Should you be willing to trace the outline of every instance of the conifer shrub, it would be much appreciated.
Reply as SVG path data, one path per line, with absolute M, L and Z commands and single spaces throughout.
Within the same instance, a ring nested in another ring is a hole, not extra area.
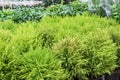
M 41 28 L 37 30 L 37 41 L 38 39 L 40 43 L 38 44 L 42 47 L 52 48 L 52 47 L 55 42 L 55 34 L 53 29 L 45 28 Z
M 63 68 L 64 68 L 66 73 L 67 71 L 69 76 L 68 75 L 67 80 L 82 79 L 86 79 L 85 75 L 87 72 L 87 71 L 84 66 L 85 66 L 87 62 L 88 61 L 82 58 L 82 53 L 84 49 L 84 45 L 80 43 L 79 44 L 79 39 L 72 38 L 68 37 L 65 38 L 54 45 L 54 48 L 53 48 L 55 52 L 57 57 L 63 62 L 61 63 Z
M 10 31 L 8 30 L 0 29 L 0 40 L 3 41 L 9 42 L 11 39 L 12 35 Z
M 10 43 L 12 36 L 11 32 L 8 30 L 0 29 L 0 80 L 7 80 L 3 78 L 6 76 L 4 76 L 5 74 L 8 75 L 7 73 L 9 70 L 8 66 L 5 65 L 9 65 L 9 60 L 13 57 L 5 53 L 6 52 L 6 48 Z
M 0 53 L 1 57 L 0 55 L 1 58 L 3 54 L 5 50 L 5 49 L 10 42 L 10 41 L 12 37 L 12 35 L 10 31 L 6 30 L 0 29 Z
M 6 66 L 4 66 L 4 69 L 6 69 L 6 71 L 7 73 L 2 76 L 1 79 L 8 80 L 65 80 L 66 75 L 67 74 L 63 73 L 63 69 L 61 67 L 61 61 L 56 58 L 54 54 L 53 54 L 51 50 L 47 49 L 39 49 L 35 50 L 32 50 L 27 53 L 24 54 L 16 57 Z M 1 73 L 6 72 L 3 70 L 1 70 L 0 69 Z
M 7 20 L 3 22 L 0 22 L 0 28 L 3 29 L 8 30 L 12 30 L 17 27 L 17 23 L 16 25 L 13 21 L 9 20 Z M 18 25 L 19 25 L 19 24 L 18 23 Z
M 36 36 L 37 38 L 36 33 L 36 29 L 35 31 L 34 27 L 30 26 L 26 27 L 28 26 L 24 27 L 26 26 L 20 27 L 22 26 L 18 27 L 19 28 L 15 29 L 15 32 L 14 32 L 11 40 L 10 43 L 6 49 L 7 54 L 8 53 L 21 54 L 28 52 L 30 49 L 34 49 L 39 46 L 37 42 L 38 42 Z
M 5 53 L 1 55 L 0 58 L 0 80 L 11 80 L 9 79 L 13 80 L 12 77 L 13 77 L 13 73 L 14 67 L 16 67 L 17 66 L 15 62 L 15 57 L 13 56 L 17 56 L 12 54 L 8 53 L 10 54 L 3 52 Z M 13 66 L 13 64 L 14 64 L 14 65 Z
M 5 51 L 7 46 L 9 45 L 11 38 L 12 35 L 11 34 L 8 30 L 2 30 L 1 28 L 0 33 L 0 70 L 2 66 L 3 68 L 4 65 L 5 56 L 4 58 L 5 54 L 6 56 Z M 5 64 L 7 61 L 6 59 L 6 61 Z M 0 76 L 1 78 L 1 73 Z
M 86 65 L 89 75 L 88 76 L 92 78 L 97 77 L 106 73 L 110 74 L 111 71 L 115 69 L 116 65 L 116 58 L 117 60 L 116 51 L 116 47 L 112 40 L 111 41 L 110 36 L 106 30 L 98 30 L 90 32 L 89 33 L 85 38 L 84 41 L 85 39 L 84 44 L 86 45 L 86 49 L 83 55 L 86 60 L 87 58 L 88 62 Z
M 117 65 L 120 66 L 120 30 L 119 26 L 115 28 L 110 28 L 110 31 L 109 32 L 111 36 L 111 38 L 116 45 L 117 47 L 117 58 L 118 56 L 117 61 Z
M 114 26 L 115 26 L 117 25 L 115 21 L 113 20 L 109 20 L 105 18 L 101 18 L 97 16 L 93 15 L 95 16 L 78 16 L 80 15 L 73 17 L 68 17 L 60 18 L 62 17 L 49 18 L 51 17 L 46 17 L 41 21 L 40 26 L 39 28 L 44 27 L 49 29 L 49 28 L 54 30 L 56 34 L 56 35 L 60 33 L 60 35 L 66 36 L 64 35 L 68 34 L 66 35 L 81 34 L 85 34 L 89 32 L 90 31 L 96 30 L 98 28 L 102 29 L 107 28 Z

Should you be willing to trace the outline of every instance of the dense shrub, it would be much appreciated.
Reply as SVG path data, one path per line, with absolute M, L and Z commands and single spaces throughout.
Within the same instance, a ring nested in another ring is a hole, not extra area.
M 118 57 L 117 61 L 117 65 L 120 66 L 120 30 L 119 26 L 115 28 L 110 28 L 110 32 L 109 30 L 111 37 L 111 38 L 116 45 L 117 47 L 117 57 Z
M 38 31 L 37 38 L 40 42 L 41 47 L 45 47 L 52 48 L 53 45 L 55 41 L 55 37 L 54 30 L 42 28 L 44 29 L 40 30 L 42 29 L 38 30 L 40 29 L 36 30 Z
M 62 62 L 62 66 L 65 70 L 65 71 L 69 73 L 69 75 L 67 79 L 70 80 L 79 79 L 83 79 L 81 78 L 85 79 L 85 77 L 86 79 L 85 74 L 87 74 L 87 71 L 84 66 L 86 65 L 87 60 L 82 59 L 82 55 L 81 55 L 84 49 L 84 45 L 80 43 L 79 44 L 79 39 L 75 39 L 69 38 L 68 37 L 64 39 L 55 44 L 54 49 L 55 52 L 58 57 Z
M 6 63 L 8 65 L 10 64 L 8 64 L 10 59 L 12 59 L 12 56 L 11 56 L 7 54 L 6 53 L 6 48 L 9 44 L 11 40 L 12 36 L 11 32 L 8 30 L 6 30 L 0 29 L 0 80 L 4 80 L 4 76 L 3 78 L 4 74 L 9 75 L 7 73 L 9 70 L 10 69 L 6 70 L 7 65 L 6 67 Z M 9 58 L 7 57 L 10 56 Z
M 4 70 L 5 68 L 7 72 L 5 75 L 5 71 L 4 71 L 2 66 L 2 71 L 0 68 L 1 75 L 3 72 L 4 76 L 3 74 L 0 78 L 6 80 L 10 79 L 11 80 L 11 79 L 14 80 L 64 80 L 66 76 L 66 75 L 67 74 L 63 73 L 63 69 L 61 67 L 61 63 L 55 56 L 51 51 L 52 50 L 46 49 L 37 49 L 39 50 L 31 51 L 30 52 L 23 54 L 25 55 L 18 56 L 11 61 L 8 65 L 4 66 Z
M 15 30 L 17 31 L 15 31 L 13 36 L 12 37 L 11 41 L 7 48 L 7 53 L 22 54 L 29 51 L 30 49 L 34 49 L 40 46 L 38 43 L 37 38 L 36 31 L 33 27 L 29 26 L 27 27 L 19 27 L 16 29 Z
M 10 31 L 6 30 L 2 30 L 1 28 L 0 33 L 0 46 L 1 44 L 0 49 L 0 59 L 4 53 L 5 49 L 10 42 L 10 41 L 12 37 L 12 33 L 11 35 Z
M 106 73 L 110 73 L 114 68 L 115 70 L 116 64 L 116 49 L 115 45 L 110 38 L 110 36 L 106 30 L 97 30 L 92 32 L 91 32 L 85 37 L 85 41 L 84 44 L 86 45 L 86 49 L 83 55 L 84 55 L 84 57 L 88 60 L 87 69 L 89 74 L 89 78 L 90 77 L 92 78 L 97 77 Z
M 14 22 L 10 20 L 7 20 L 3 22 L 0 22 L 0 28 L 5 30 L 9 30 L 12 31 L 20 25 L 18 23 L 18 25 L 14 23 Z

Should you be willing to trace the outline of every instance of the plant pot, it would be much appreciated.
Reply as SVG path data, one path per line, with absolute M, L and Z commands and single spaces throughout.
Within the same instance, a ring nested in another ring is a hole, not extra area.
M 102 77 L 97 77 L 99 78 L 92 78 L 88 80 L 102 80 Z
M 114 72 L 110 75 L 106 75 L 105 77 L 105 80 L 120 80 L 120 72 Z

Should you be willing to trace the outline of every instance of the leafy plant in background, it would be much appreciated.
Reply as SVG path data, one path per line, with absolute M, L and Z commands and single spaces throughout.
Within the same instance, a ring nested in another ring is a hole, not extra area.
M 119 8 L 116 6 L 115 5 L 119 5 L 120 1 L 119 0 L 90 0 L 88 1 L 88 8 L 91 13 L 95 13 L 101 16 L 101 17 L 106 17 L 107 16 L 107 17 L 110 17 L 111 16 L 111 7 L 113 11 L 112 11 L 112 16 L 114 20 L 116 15 L 119 15 L 119 14 L 116 14 L 115 12 L 117 11 L 118 8 L 118 11 L 119 11 Z M 118 12 L 119 13 L 119 12 Z M 115 14 L 114 13 L 115 13 Z M 113 17 L 114 16 L 114 17 Z
M 62 0 L 44 0 L 42 1 L 46 4 L 44 5 L 47 6 L 53 5 L 57 3 L 57 4 L 62 2 L 60 1 Z
M 46 13 L 46 15 L 53 17 L 58 15 L 62 10 L 62 6 L 64 5 L 59 4 L 57 5 L 51 5 L 51 6 L 47 8 Z
M 45 4 L 45 6 L 48 6 L 56 4 L 67 4 L 73 1 L 77 1 L 75 0 L 43 0 L 43 1 Z
M 81 16 L 84 12 L 88 11 L 88 7 L 87 3 L 85 3 L 78 1 L 74 1 L 69 4 L 68 5 L 68 6 L 73 8 L 72 13 L 73 11 L 74 15 L 76 14 L 80 14 Z
M 74 16 L 78 14 L 82 15 L 82 14 L 89 9 L 87 9 L 87 5 L 88 4 L 77 1 L 73 1 L 75 2 L 71 2 L 70 4 L 65 5 L 59 4 L 55 5 L 51 5 L 51 6 L 47 8 L 47 12 L 46 12 L 48 16 L 53 16 L 51 17 L 58 16 L 63 16 L 61 17 L 68 16 Z
M 92 1 L 94 5 L 98 6 L 100 2 L 100 0 L 90 0 Z
M 24 8 L 19 8 L 14 10 L 12 14 L 13 14 L 12 21 L 13 19 L 13 21 L 18 23 L 19 22 L 33 21 L 40 21 L 43 16 L 43 14 L 44 8 L 42 7 L 36 7 L 28 8 L 22 7 Z
M 60 16 L 64 17 L 65 16 L 76 16 L 77 14 L 81 15 L 85 12 L 89 10 L 90 10 L 91 13 L 95 13 L 101 16 L 101 17 L 110 16 L 118 22 L 120 21 L 119 16 L 119 6 L 117 3 L 119 3 L 120 1 L 116 0 L 115 3 L 113 0 L 90 0 L 87 6 L 87 3 L 84 3 L 77 0 L 69 0 L 65 0 L 65 2 L 69 2 L 70 1 L 70 3 L 69 4 L 56 4 L 49 6 L 46 8 L 38 6 L 33 6 L 29 8 L 30 7 L 22 7 L 15 9 L 12 10 L 12 11 L 8 9 L 3 12 L 4 11 L 0 11 L 0 21 L 5 21 L 3 20 L 11 19 L 15 22 L 19 23 L 29 21 L 39 21 L 45 16 L 52 16 L 50 17 Z M 52 2 L 56 3 L 60 3 L 62 1 L 60 0 L 61 1 L 56 0 L 54 1 Z M 112 9 L 111 12 L 112 10 L 112 14 L 111 16 L 110 9 L 113 5 Z M 113 6 L 114 5 L 112 4 L 117 4 L 115 7 L 115 5 Z M 48 2 L 51 1 L 51 0 L 48 0 Z M 108 1 L 106 2 L 104 2 L 104 1 Z M 102 1 L 103 1 L 102 3 L 101 1 Z M 109 13 L 106 13 L 107 12 Z
M 107 17 L 105 16 L 109 17 L 111 15 L 110 11 L 110 7 L 108 1 L 106 0 L 90 0 L 88 4 L 89 11 L 92 13 L 94 13 L 102 17 Z
M 59 16 L 63 16 L 61 17 L 68 16 L 72 16 L 76 14 L 76 13 L 73 8 L 74 7 L 71 7 L 66 5 L 56 4 L 58 5 L 53 5 L 48 8 L 46 14 L 47 12 L 47 15 L 52 17 Z
M 116 21 L 120 23 L 120 5 L 119 4 L 117 5 L 113 5 L 112 10 L 111 9 L 112 13 L 111 17 L 116 20 Z
M 12 10 L 11 12 L 8 8 L 6 11 L 0 11 L 0 21 L 4 21 L 5 20 L 13 18 L 12 17 Z

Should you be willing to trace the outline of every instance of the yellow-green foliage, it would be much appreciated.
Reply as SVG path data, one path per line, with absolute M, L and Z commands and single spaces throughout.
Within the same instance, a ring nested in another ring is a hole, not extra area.
M 116 48 L 113 42 L 114 42 L 118 45 L 119 41 L 119 37 L 118 39 L 114 38 L 113 34 L 117 37 L 119 32 L 116 33 L 110 33 L 110 29 L 114 29 L 114 31 L 117 31 L 116 27 L 120 29 L 120 25 L 118 25 L 115 21 L 106 19 L 107 18 L 102 18 L 95 16 L 86 16 L 82 15 L 84 16 L 66 17 L 62 18 L 60 17 L 52 18 L 48 17 L 44 18 L 41 22 L 29 22 L 18 24 L 14 23 L 11 21 L 0 22 L 0 75 L 0 79 L 3 80 L 19 80 L 23 79 L 34 80 L 40 80 L 38 79 L 45 80 L 64 80 L 69 78 L 73 79 L 84 78 L 88 77 L 88 75 L 93 77 L 97 76 L 102 75 L 105 73 L 109 73 L 115 68 L 116 64 L 115 65 L 116 55 Z M 48 56 L 50 52 L 44 52 L 44 48 L 48 48 L 52 51 L 54 51 L 54 53 L 50 53 L 51 56 Z M 38 65 L 40 59 L 40 65 L 44 64 L 44 62 L 46 66 L 47 64 L 52 67 L 49 67 L 51 68 L 42 66 L 42 68 L 40 68 L 39 63 Z M 45 73 L 39 74 L 40 69 L 41 70 L 45 71 Z M 43 48 L 38 52 L 36 54 L 36 50 L 40 48 Z M 34 56 L 35 59 L 32 61 L 31 56 Z M 55 54 L 57 58 L 52 58 Z M 65 49 L 67 48 L 67 53 L 66 53 Z M 67 54 L 67 56 L 64 56 L 64 54 Z M 88 56 L 92 54 L 92 57 Z M 59 64 L 57 63 L 61 62 L 61 65 Z M 25 71 L 27 73 L 24 73 L 24 69 Z M 58 72 L 62 70 L 63 71 L 62 72 Z M 57 77 L 54 76 L 55 73 Z M 50 75 L 52 77 L 48 78 Z M 63 68 L 63 69 L 60 68 L 60 66 Z M 43 54 L 39 54 L 39 52 L 41 53 Z M 64 59 L 68 59 L 67 61 Z M 26 61 L 24 64 L 24 60 Z M 59 67 L 58 69 L 55 67 Z M 38 67 L 38 71 L 36 71 L 37 69 Z M 49 73 L 54 72 L 51 74 Z M 33 50 L 33 52 L 30 51 Z M 46 62 L 43 61 L 46 60 Z M 68 75 L 65 74 L 67 73 Z
M 101 74 L 110 73 L 115 67 L 116 69 L 116 57 L 117 59 L 116 54 L 117 54 L 116 51 L 117 48 L 116 47 L 112 40 L 111 41 L 109 33 L 105 30 L 95 30 L 97 31 L 89 32 L 87 36 L 83 37 L 85 38 L 84 41 L 85 46 L 86 44 L 86 49 L 83 55 L 85 59 L 86 58 L 88 60 L 87 67 L 86 65 L 89 75 L 89 76 L 93 78 L 94 77 L 100 76 Z
M 29 48 L 36 49 L 34 48 L 38 47 L 37 39 L 36 36 L 37 38 L 36 31 L 34 28 L 35 27 L 27 26 L 29 27 L 25 26 L 27 27 L 20 27 L 22 26 L 18 27 L 17 30 L 16 28 L 14 34 L 13 35 L 10 43 L 8 47 L 7 48 L 8 52 L 10 53 L 10 52 L 18 54 L 18 53 L 21 54 L 29 51 L 31 49 Z
M 41 47 L 46 47 L 51 48 L 52 47 L 54 42 L 55 42 L 55 37 L 54 30 L 52 29 L 45 28 L 47 29 L 43 28 L 45 29 L 40 28 L 40 31 L 38 28 L 37 33 L 37 39 L 40 41 Z
M 87 32 L 96 30 L 96 28 L 102 28 L 100 29 L 108 28 L 114 25 L 115 26 L 116 26 L 116 22 L 112 20 L 107 20 L 106 18 L 102 18 L 95 16 L 89 17 L 91 16 L 78 16 L 74 17 L 67 17 L 63 18 L 59 17 L 53 18 L 46 17 L 46 18 L 42 20 L 39 26 L 44 28 L 53 29 L 56 35 L 56 37 L 58 40 L 62 38 L 67 35 L 73 36 L 79 34 L 77 35 L 82 34 L 86 34 Z
M 0 69 L 1 73 L 3 72 L 3 76 L 0 76 L 0 79 L 3 80 L 10 80 L 8 79 L 15 80 L 65 80 L 66 75 L 67 74 L 62 72 L 64 72 L 61 66 L 61 61 L 58 60 L 52 52 L 51 50 L 47 49 L 40 49 L 36 50 L 32 51 L 34 50 L 32 50 L 27 53 L 23 54 L 22 56 L 18 56 L 12 60 L 9 64 L 9 65 L 4 66 L 4 70 L 7 70 L 5 71 L 1 71 Z
M 6 30 L 0 29 L 0 60 L 1 58 L 4 53 L 5 49 L 9 44 L 11 40 L 12 36 L 12 35 L 9 30 Z
M 117 52 L 118 60 L 117 58 L 117 63 L 120 67 L 120 27 L 118 26 L 119 27 L 111 28 L 110 27 L 109 32 L 111 36 L 111 40 L 112 39 L 114 43 L 116 43 L 117 48 Z
M 87 61 L 88 60 L 83 59 L 82 54 L 84 51 L 84 44 L 81 44 L 83 43 L 79 41 L 79 39 L 72 38 L 66 37 L 66 38 L 60 41 L 54 45 L 54 51 L 58 57 L 62 62 L 62 66 L 69 75 L 70 76 L 66 79 L 70 80 L 74 80 L 75 78 L 78 79 L 82 78 L 85 79 L 85 75 L 87 74 L 87 70 L 84 66 L 86 65 Z
M 17 27 L 17 23 L 16 25 L 13 21 L 9 20 L 4 21 L 6 22 L 0 22 L 0 28 L 5 29 L 13 30 L 13 29 Z

